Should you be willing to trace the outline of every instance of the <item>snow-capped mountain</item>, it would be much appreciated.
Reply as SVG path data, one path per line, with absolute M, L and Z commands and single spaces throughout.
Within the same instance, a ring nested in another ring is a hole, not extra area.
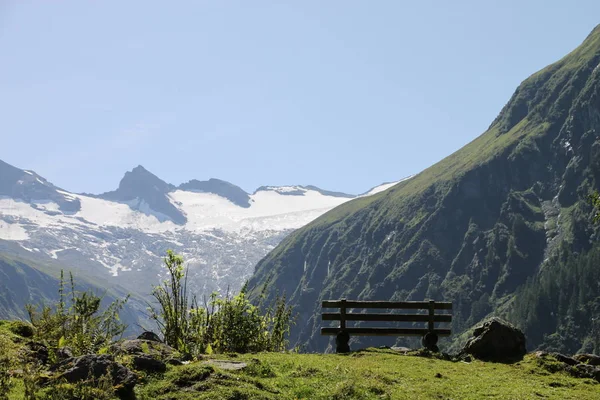
M 19 169 L 0 161 L 0 240 L 18 243 L 23 250 L 33 255 L 57 260 L 67 268 L 81 269 L 97 276 L 113 276 L 120 284 L 137 293 L 148 294 L 162 272 L 161 258 L 169 248 L 184 255 L 189 266 L 190 280 L 198 293 L 207 294 L 214 290 L 237 289 L 252 272 L 254 265 L 289 233 L 355 196 L 322 190 L 313 186 L 263 186 L 251 194 L 230 183 L 216 179 L 205 181 L 192 180 L 177 187 L 167 183 L 140 166 L 125 174 L 116 190 L 98 195 L 71 193 L 55 186 L 34 172 Z

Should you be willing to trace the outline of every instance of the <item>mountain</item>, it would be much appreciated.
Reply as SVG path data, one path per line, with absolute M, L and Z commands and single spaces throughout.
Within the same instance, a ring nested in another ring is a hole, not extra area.
M 340 298 L 391 300 L 420 300 L 428 298 L 454 302 L 453 330 L 459 340 L 461 333 L 491 313 L 504 316 L 521 326 L 529 337 L 529 347 L 550 346 L 553 340 L 574 351 L 600 349 L 600 326 L 593 310 L 600 313 L 600 289 L 596 282 L 579 279 L 569 267 L 587 269 L 586 277 L 598 276 L 598 266 L 590 263 L 599 257 L 587 256 L 597 244 L 598 228 L 591 223 L 592 210 L 586 196 L 600 186 L 600 25 L 571 53 L 523 81 L 486 132 L 458 151 L 413 177 L 371 196 L 358 198 L 340 205 L 287 237 L 258 264 L 249 284 L 254 296 L 265 287 L 268 297 L 285 292 L 298 313 L 297 327 L 292 333 L 292 343 L 312 352 L 322 350 L 332 343 L 320 334 L 320 300 Z M 557 287 L 549 277 L 559 277 L 565 287 Z M 355 338 L 363 343 L 372 343 L 366 338 Z M 575 282 L 584 286 L 573 288 Z
M 105 193 L 98 196 L 98 198 L 127 204 L 132 210 L 139 211 L 147 215 L 152 215 L 162 222 L 170 220 L 179 225 L 184 225 L 187 221 L 186 216 L 173 204 L 169 200 L 168 193 L 175 189 L 174 186 L 166 183 L 140 165 L 135 168 L 131 171 L 127 172 L 120 182 L 117 190 Z
M 17 251 L 12 251 L 8 254 L 7 248 L 3 246 L 0 256 L 0 319 L 27 319 L 26 304 L 41 305 L 54 305 L 58 300 L 59 279 L 62 266 L 52 260 L 45 260 L 41 257 Z M 104 280 L 92 279 L 81 273 L 75 273 L 74 278 L 76 289 L 82 291 L 90 290 L 102 296 L 102 303 L 108 305 L 116 299 L 125 297 L 128 293 L 124 288 Z M 143 315 L 147 305 L 139 296 L 131 296 L 121 313 L 121 318 L 128 326 L 127 333 L 132 333 L 139 329 L 139 326 L 149 326 L 149 321 Z M 64 270 L 66 279 L 69 280 L 69 270 Z
M 80 208 L 80 203 L 77 199 L 65 192 L 61 189 L 56 187 L 32 171 L 21 170 L 10 165 L 0 160 L 0 196 L 23 199 L 34 206 L 38 203 L 50 201 L 57 205 L 60 211 L 65 212 L 77 212 Z
M 191 284 L 199 296 L 216 291 L 237 290 L 250 275 L 255 265 L 288 234 L 329 210 L 351 199 L 353 196 L 319 189 L 313 186 L 265 186 L 250 194 L 231 183 L 216 179 L 206 181 L 192 180 L 177 186 L 165 182 L 140 165 L 125 174 L 116 190 L 98 195 L 71 193 L 56 187 L 37 174 L 0 163 L 0 254 L 32 258 L 44 262 L 52 261 L 97 279 L 106 280 L 146 297 L 163 274 L 162 258 L 168 248 L 183 254 L 189 267 Z
M 250 203 L 251 199 L 248 193 L 239 187 L 228 182 L 221 180 L 212 178 L 207 181 L 190 180 L 189 182 L 181 184 L 178 188 L 181 190 L 203 193 L 212 193 L 218 195 L 227 199 L 236 205 L 246 208 L 250 207 Z

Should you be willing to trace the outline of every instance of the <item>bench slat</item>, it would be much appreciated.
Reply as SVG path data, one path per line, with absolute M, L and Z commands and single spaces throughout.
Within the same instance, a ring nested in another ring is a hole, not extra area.
M 375 308 L 398 309 L 429 309 L 429 301 L 409 301 L 401 302 L 379 301 L 345 301 L 345 308 Z M 325 300 L 321 302 L 323 308 L 339 308 L 343 303 L 339 300 Z M 434 308 L 438 310 L 452 310 L 452 302 L 434 302 Z
M 429 332 L 429 330 L 424 328 L 347 328 L 344 330 L 351 334 L 366 336 L 423 336 Z M 321 328 L 321 335 L 336 335 L 340 332 L 340 328 Z M 451 329 L 434 329 L 433 332 L 440 336 L 451 336 Z
M 379 313 L 375 314 L 353 313 L 345 313 L 345 321 L 377 321 L 408 322 L 428 322 L 430 317 L 425 314 L 385 314 Z M 322 313 L 322 321 L 336 321 L 341 320 L 341 313 Z M 438 314 L 433 317 L 434 322 L 452 322 L 452 315 L 448 314 Z

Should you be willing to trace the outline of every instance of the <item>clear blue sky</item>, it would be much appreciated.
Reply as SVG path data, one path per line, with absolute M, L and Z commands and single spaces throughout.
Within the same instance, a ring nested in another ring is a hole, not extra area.
M 176 184 L 192 179 L 222 178 L 251 191 L 261 185 L 310 184 L 356 194 L 384 181 L 392 181 L 417 172 L 447 156 L 485 131 L 519 83 L 533 72 L 558 59 L 577 46 L 600 21 L 600 1 L 343 1 L 48 1 L 0 0 L 0 159 L 24 169 L 33 169 L 60 187 L 73 191 L 96 193 L 114 189 L 125 171 L 141 164 L 166 181 Z

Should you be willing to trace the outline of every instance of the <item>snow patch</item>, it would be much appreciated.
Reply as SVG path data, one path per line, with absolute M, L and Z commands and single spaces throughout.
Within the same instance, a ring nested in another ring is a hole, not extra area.
M 413 178 L 415 175 L 411 175 L 411 176 L 406 177 L 398 181 L 386 183 L 383 184 L 375 187 L 366 193 L 358 197 L 364 197 L 369 196 L 385 191 L 398 184 L 409 179 Z
M 19 241 L 28 240 L 29 236 L 27 232 L 21 224 L 15 223 L 9 223 L 0 219 L 0 239 L 14 241 Z

